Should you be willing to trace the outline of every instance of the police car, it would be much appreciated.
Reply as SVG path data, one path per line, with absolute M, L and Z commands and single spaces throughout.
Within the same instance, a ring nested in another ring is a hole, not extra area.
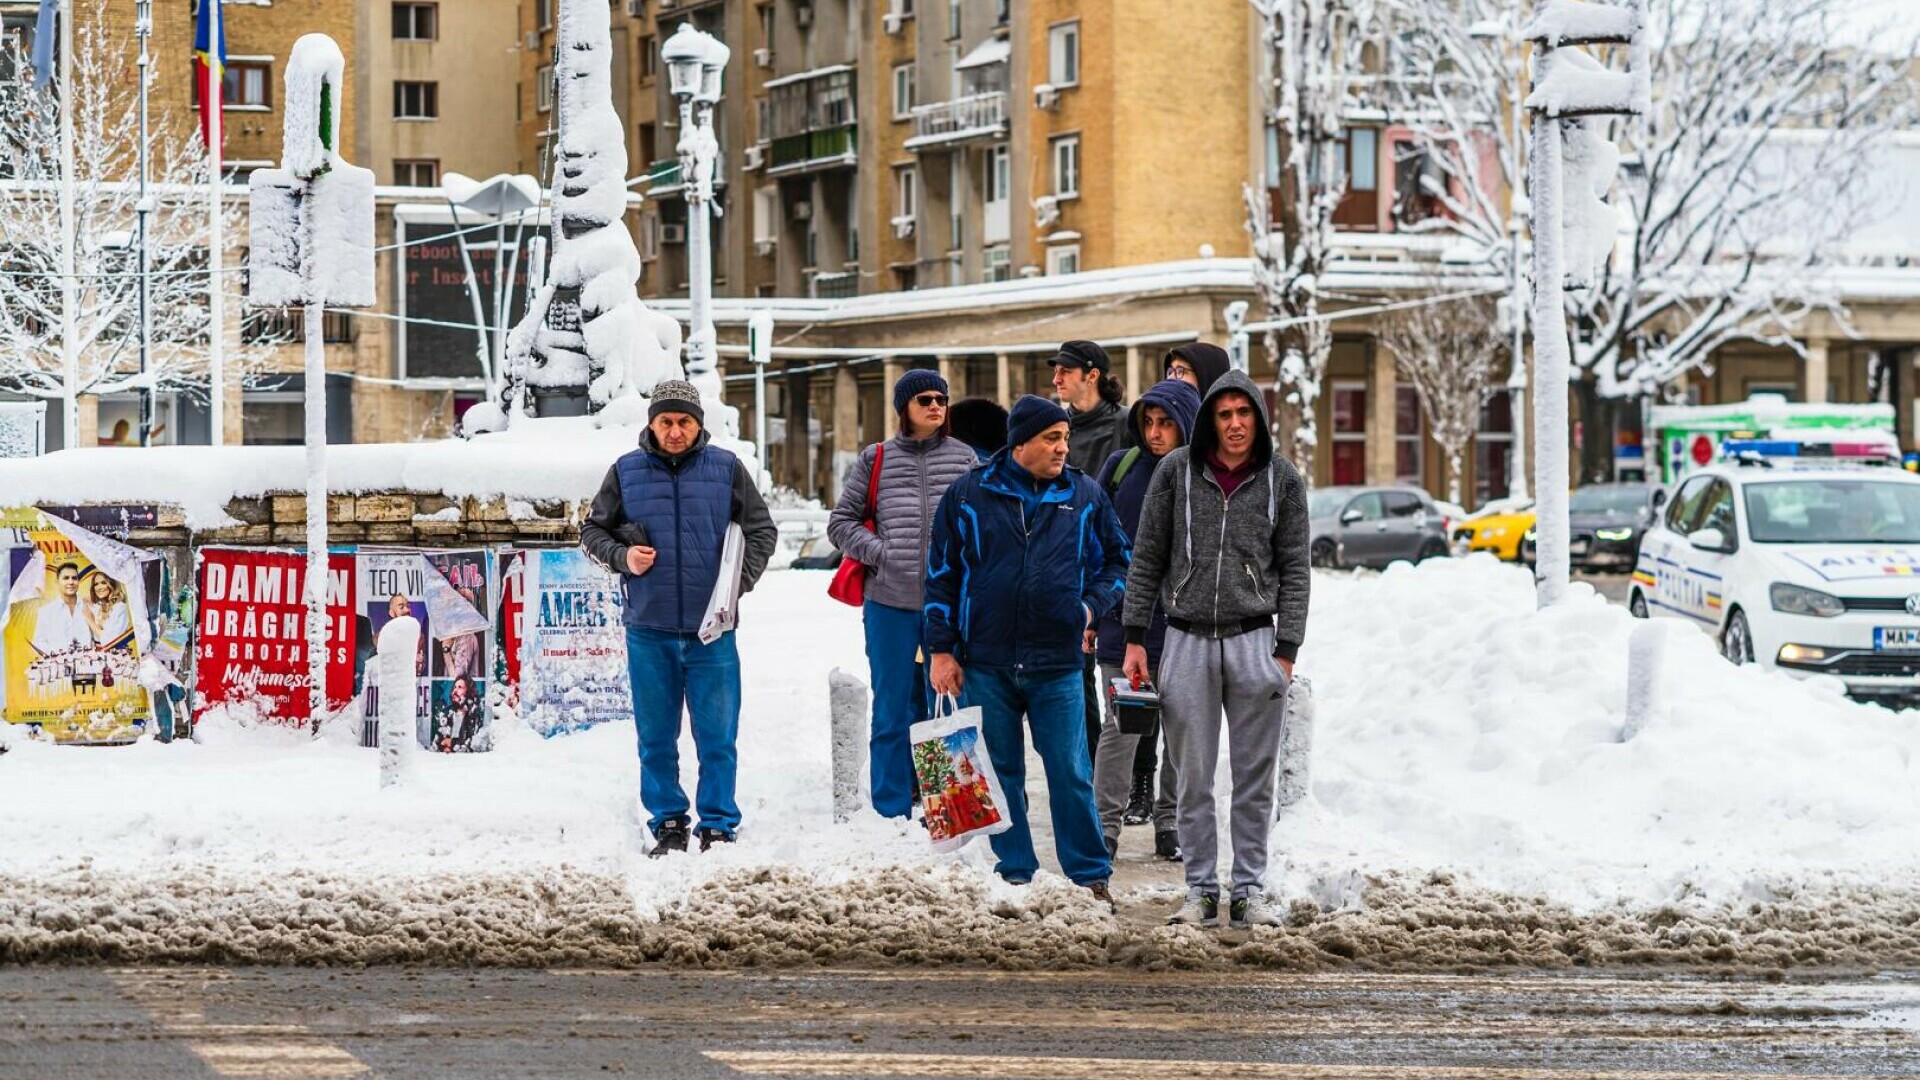
M 1851 695 L 1864 698 L 1920 698 L 1920 477 L 1878 464 L 1898 459 L 1891 440 L 1850 443 L 1747 440 L 1724 443 L 1722 460 L 1682 479 L 1643 541 L 1630 587 L 1629 607 L 1638 617 L 1663 616 L 1690 620 L 1716 636 L 1727 659 L 1802 675 L 1825 674 L 1842 679 Z

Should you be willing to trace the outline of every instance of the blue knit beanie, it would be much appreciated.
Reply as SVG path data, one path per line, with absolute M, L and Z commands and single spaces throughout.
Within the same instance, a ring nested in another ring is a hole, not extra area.
M 893 392 L 893 401 L 896 413 L 904 414 L 908 403 L 917 395 L 931 391 L 949 394 L 949 384 L 937 371 L 928 369 L 914 369 L 908 371 L 896 382 Z
M 1054 425 L 1071 421 L 1066 410 L 1054 402 L 1034 395 L 1025 395 L 1016 402 L 1009 414 L 1007 443 L 1009 447 L 1017 446 L 1028 441 Z

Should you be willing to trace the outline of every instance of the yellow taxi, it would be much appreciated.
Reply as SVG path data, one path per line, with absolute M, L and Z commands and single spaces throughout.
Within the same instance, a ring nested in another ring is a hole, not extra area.
M 1490 552 L 1504 561 L 1520 561 L 1523 539 L 1534 528 L 1536 515 L 1533 502 L 1529 501 L 1515 505 L 1501 506 L 1497 504 L 1479 514 L 1455 523 L 1451 536 L 1453 554 L 1463 556 L 1473 552 Z

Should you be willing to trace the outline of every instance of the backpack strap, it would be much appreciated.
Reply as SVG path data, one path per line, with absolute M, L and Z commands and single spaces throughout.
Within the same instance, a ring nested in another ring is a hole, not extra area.
M 1124 477 L 1137 461 L 1141 452 L 1140 447 L 1134 446 L 1126 450 L 1116 466 L 1108 481 L 1107 490 L 1110 495 L 1116 493 Z

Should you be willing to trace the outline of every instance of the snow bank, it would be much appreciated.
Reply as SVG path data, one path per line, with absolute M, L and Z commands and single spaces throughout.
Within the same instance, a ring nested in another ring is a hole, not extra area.
M 1442 873 L 1502 894 L 1543 897 L 1581 909 L 1676 902 L 1727 904 L 1813 888 L 1920 889 L 1920 725 L 1911 716 L 1844 700 L 1835 688 L 1726 664 L 1706 635 L 1677 624 L 1662 638 L 1664 679 L 1645 730 L 1623 742 L 1631 617 L 1579 584 L 1557 608 L 1536 612 L 1530 575 L 1482 556 L 1357 577 L 1319 578 L 1302 663 L 1319 694 L 1312 799 L 1277 831 L 1273 847 L 1290 895 L 1310 895 L 1325 882 L 1353 873 Z
M 1684 964 L 1730 971 L 1920 966 L 1918 728 L 1909 720 L 1782 677 L 1728 666 L 1684 626 L 1664 635 L 1667 681 L 1644 731 L 1621 742 L 1630 619 L 1577 586 L 1564 606 L 1540 614 L 1526 573 L 1482 558 L 1318 580 L 1303 666 L 1318 693 L 1311 790 L 1276 830 L 1272 879 L 1288 925 L 1243 935 L 1161 925 L 1180 890 L 1169 867 L 1163 883 L 1121 889 L 1118 919 L 1053 874 L 1019 890 L 993 879 L 984 846 L 935 857 L 918 828 L 863 815 L 833 824 L 827 673 L 864 671 L 859 613 L 825 600 L 826 574 L 774 573 L 744 601 L 740 639 L 747 693 L 741 728 L 741 841 L 705 855 L 645 860 L 631 728 L 618 724 L 547 741 L 504 723 L 493 754 L 420 755 L 405 786 L 378 790 L 378 755 L 343 739 L 214 721 L 200 744 L 71 750 L 18 740 L 0 760 L 0 962 L 38 960 L 742 965 L 895 962 L 924 965 L 1350 968 Z

